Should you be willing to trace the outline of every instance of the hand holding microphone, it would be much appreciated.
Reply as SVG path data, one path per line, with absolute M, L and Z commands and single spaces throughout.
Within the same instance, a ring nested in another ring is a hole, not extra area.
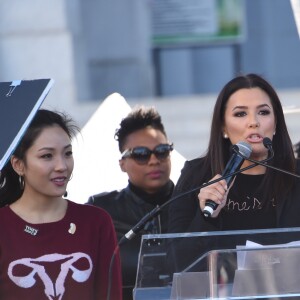
M 239 169 L 246 159 L 254 164 L 251 167 L 253 167 L 257 165 L 261 165 L 295 177 L 300 178 L 300 176 L 278 168 L 268 165 L 267 166 L 267 162 L 273 158 L 274 154 L 272 146 L 272 141 L 267 137 L 263 138 L 263 143 L 270 153 L 269 157 L 261 161 L 257 161 L 250 158 L 252 150 L 251 146 L 245 142 L 240 142 L 232 147 L 233 154 L 228 162 L 222 175 L 224 177 L 228 187 L 229 188 L 235 176 L 229 175 L 238 171 L 244 171 Z M 205 200 L 205 205 L 201 204 L 204 202 L 203 200 L 203 191 L 200 190 L 199 197 L 200 202 L 200 206 L 203 211 L 204 216 L 209 217 L 216 217 L 221 209 L 226 203 L 227 194 L 223 193 L 222 192 L 223 198 L 217 202 L 213 201 L 208 198 L 204 198 L 209 200 Z M 222 204 L 222 206 L 218 209 L 218 202 Z M 212 198 L 215 199 L 215 197 Z
M 198 197 L 200 201 L 200 206 L 203 211 L 204 216 L 208 217 L 212 216 L 216 209 L 214 216 L 217 216 L 221 208 L 225 206 L 228 189 L 236 176 L 229 176 L 223 180 L 200 190 Z M 245 159 L 250 157 L 252 150 L 251 146 L 245 142 L 239 142 L 233 146 L 233 153 L 224 170 L 221 176 L 225 176 L 239 170 Z M 209 199 L 205 201 L 205 205 L 203 209 L 203 199 Z M 218 205 L 221 205 L 217 211 Z
M 227 195 L 229 191 L 229 187 L 225 179 L 218 181 L 217 180 L 223 178 L 219 173 L 208 182 L 209 184 L 207 187 L 200 189 L 198 196 L 201 210 L 202 210 L 205 217 L 213 217 L 211 218 L 217 217 L 219 213 L 226 204 Z M 217 181 L 214 183 L 210 184 L 212 181 Z

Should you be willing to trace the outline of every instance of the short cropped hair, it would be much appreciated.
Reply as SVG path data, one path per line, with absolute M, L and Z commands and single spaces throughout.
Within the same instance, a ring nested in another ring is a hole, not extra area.
M 142 106 L 138 106 L 133 108 L 131 112 L 121 121 L 120 126 L 116 131 L 114 136 L 118 143 L 120 152 L 123 152 L 123 148 L 126 142 L 127 137 L 132 133 L 145 128 L 150 127 L 156 129 L 160 131 L 167 137 L 163 123 L 160 115 L 156 109 L 153 106 L 149 107 Z

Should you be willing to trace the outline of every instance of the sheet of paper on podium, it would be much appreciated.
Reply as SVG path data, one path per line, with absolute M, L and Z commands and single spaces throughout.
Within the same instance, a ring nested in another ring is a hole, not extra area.
M 255 298 L 280 299 L 287 296 L 299 299 L 300 293 L 299 283 L 300 279 L 299 271 L 300 263 L 299 259 L 300 251 L 300 241 L 293 241 L 285 244 L 267 245 L 261 245 L 251 241 L 247 241 L 245 246 L 237 246 L 237 259 L 238 265 L 236 270 L 232 287 L 232 296 L 239 298 Z
M 15 80 L 8 82 L 0 82 L 0 171 L 1 171 L 20 140 L 24 132 L 30 123 L 36 112 L 40 107 L 43 101 L 47 95 L 54 82 L 54 79 L 36 79 L 34 80 Z

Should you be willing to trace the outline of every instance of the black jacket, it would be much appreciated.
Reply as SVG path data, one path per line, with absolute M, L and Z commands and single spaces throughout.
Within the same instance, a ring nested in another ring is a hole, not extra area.
M 174 186 L 173 182 L 170 180 L 164 188 L 159 192 L 155 194 L 148 194 L 132 185 L 131 183 L 125 188 L 119 191 L 114 191 L 107 193 L 103 193 L 92 196 L 89 198 L 88 203 L 105 209 L 112 217 L 117 235 L 118 241 L 143 218 L 148 213 L 154 209 L 157 205 L 161 205 L 171 198 Z M 131 240 L 120 246 L 120 250 L 122 267 L 123 286 L 128 289 L 130 294 L 132 295 L 132 290 L 135 284 L 139 250 L 140 250 L 141 236 L 144 234 L 166 233 L 168 221 L 167 208 L 162 210 L 161 214 L 148 222 L 140 233 Z M 123 299 L 130 299 L 123 295 Z
M 212 176 L 211 174 L 203 174 L 203 157 L 186 162 L 181 172 L 181 174 L 174 191 L 173 197 L 178 197 L 179 194 L 182 194 L 190 190 L 196 189 L 193 193 L 188 193 L 183 197 L 181 197 L 177 200 L 172 202 L 169 208 L 169 216 L 170 214 L 168 231 L 171 233 L 184 232 L 201 232 L 222 230 L 220 222 L 221 217 L 215 218 L 205 218 L 200 210 L 198 198 L 199 188 L 204 182 L 208 182 Z M 285 198 L 280 201 L 276 207 L 276 223 L 275 228 L 300 227 L 300 219 L 299 215 L 300 209 L 300 179 L 296 179 L 294 187 L 286 194 Z M 300 160 L 297 160 L 297 166 L 296 173 L 300 176 Z M 289 175 L 285 176 L 290 176 L 291 180 L 295 180 L 295 178 Z

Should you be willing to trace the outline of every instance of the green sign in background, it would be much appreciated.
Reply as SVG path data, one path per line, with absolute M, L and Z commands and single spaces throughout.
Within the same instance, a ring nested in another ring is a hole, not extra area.
M 153 47 L 170 47 L 175 46 L 213 44 L 222 43 L 239 43 L 245 38 L 245 23 L 244 0 L 152 0 L 152 37 Z

